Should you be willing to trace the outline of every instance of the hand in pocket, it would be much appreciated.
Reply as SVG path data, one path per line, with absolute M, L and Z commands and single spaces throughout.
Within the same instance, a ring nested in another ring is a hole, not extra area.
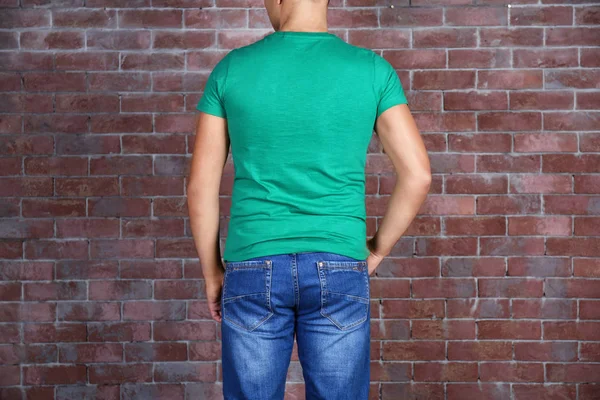
M 372 276 L 384 257 L 375 253 L 375 245 L 374 238 L 372 238 L 367 240 L 367 246 L 370 252 L 370 253 L 367 259 L 369 276 Z

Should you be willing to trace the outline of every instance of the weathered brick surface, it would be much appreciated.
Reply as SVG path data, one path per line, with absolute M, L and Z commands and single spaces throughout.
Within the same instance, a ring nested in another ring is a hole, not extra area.
M 434 175 L 430 194 L 415 220 L 372 279 L 371 398 L 447 400 L 599 400 L 600 394 L 600 2 L 592 0 L 493 1 L 481 0 L 331 0 L 329 29 L 351 44 L 376 50 L 396 68 L 429 152 Z M 221 398 L 220 326 L 208 317 L 202 273 L 190 233 L 185 192 L 193 144 L 194 109 L 212 68 L 230 49 L 251 43 L 272 30 L 261 1 L 211 0 L 0 0 L 0 349 L 0 399 L 178 399 Z M 374 234 L 397 179 L 379 141 L 373 136 L 366 167 L 368 232 Z M 222 183 L 223 241 L 226 235 L 234 168 L 228 162 Z M 295 352 L 287 390 L 292 397 L 303 398 L 302 378 Z

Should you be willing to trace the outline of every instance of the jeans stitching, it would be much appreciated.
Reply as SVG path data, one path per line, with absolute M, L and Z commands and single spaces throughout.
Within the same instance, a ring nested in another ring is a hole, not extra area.
M 327 291 L 327 286 L 324 269 L 328 268 L 348 268 L 354 266 L 360 266 L 360 271 L 362 275 L 366 270 L 367 272 L 366 277 L 367 293 L 370 293 L 369 285 L 367 263 L 366 261 L 350 261 L 328 260 L 320 260 L 316 262 L 321 288 L 321 307 L 320 314 L 328 319 L 340 330 L 347 330 L 363 323 L 368 319 L 370 303 L 370 298 L 350 295 L 342 293 Z M 325 293 L 333 293 L 346 296 L 353 297 L 357 299 L 367 300 L 368 301 L 350 300 L 367 305 L 367 312 L 365 316 L 349 325 L 343 326 L 332 318 L 331 316 L 324 313 L 327 305 L 327 297 Z
M 237 296 L 225 297 L 225 289 L 226 281 L 224 278 L 223 294 L 222 301 L 223 305 L 222 310 L 222 318 L 244 330 L 250 332 L 254 330 L 275 314 L 272 310 L 271 298 L 272 260 L 252 260 L 250 261 L 230 262 L 226 263 L 226 267 L 225 274 L 237 268 L 261 268 L 266 270 L 265 279 L 265 292 L 259 293 L 254 293 Z M 254 325 L 248 326 L 244 326 L 228 317 L 225 311 L 225 304 L 234 303 L 241 298 L 252 296 L 256 295 L 265 295 L 265 307 L 268 313 L 265 317 L 258 321 Z

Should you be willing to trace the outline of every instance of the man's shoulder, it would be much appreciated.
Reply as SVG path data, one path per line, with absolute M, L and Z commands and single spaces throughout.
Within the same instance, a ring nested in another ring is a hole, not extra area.
M 240 46 L 230 50 L 230 53 L 235 53 L 236 56 L 242 57 L 251 53 L 255 53 L 261 50 L 266 40 L 269 35 L 265 33 L 265 35 L 254 41 L 245 45 Z

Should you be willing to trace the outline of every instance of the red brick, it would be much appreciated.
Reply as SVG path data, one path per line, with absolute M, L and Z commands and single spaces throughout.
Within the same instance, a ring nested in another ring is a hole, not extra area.
M 386 339 L 401 340 L 410 340 L 410 321 L 406 320 L 382 320 L 381 324 L 373 325 L 374 329 L 372 333 L 373 337 L 382 340 Z M 204 304 L 201 309 L 201 313 L 195 313 L 201 315 L 206 313 L 206 304 Z M 202 317 L 203 320 L 205 317 Z
M 459 29 L 453 28 L 429 28 L 431 29 L 417 30 L 413 31 L 413 47 L 431 47 L 435 48 L 444 47 L 450 47 L 454 48 L 461 47 L 476 47 L 477 37 L 475 28 L 472 29 L 468 28 Z
M 447 299 L 447 314 L 448 318 L 476 318 L 480 319 L 491 318 L 509 318 L 510 314 L 509 309 L 509 299 L 482 299 L 477 298 L 473 299 Z
M 448 49 L 448 67 L 453 68 L 506 68 L 510 67 L 510 53 L 508 49 L 496 49 L 479 48 L 475 49 Z M 500 95 L 505 95 L 502 93 L 497 93 Z
M 533 6 L 529 7 L 517 7 L 511 10 L 510 17 L 510 23 L 515 26 L 522 25 L 548 25 L 552 26 L 559 25 L 572 25 L 573 21 L 573 8 L 569 6 L 554 6 L 540 7 Z
M 578 64 L 578 56 L 576 48 L 570 48 L 566 49 L 515 49 L 513 52 L 513 66 L 517 68 L 559 68 L 576 67 Z M 519 97 L 526 97 L 529 93 L 513 93 Z M 548 81 L 546 81 L 546 87 L 550 88 Z M 511 92 L 511 100 L 513 94 Z
M 153 334 L 154 339 L 158 341 L 171 341 L 190 340 L 194 341 L 201 340 L 216 340 L 216 325 L 210 321 L 165 321 L 163 322 L 155 322 L 153 325 L 154 329 Z
M 478 280 L 479 297 L 540 297 L 544 294 L 543 287 L 543 280 L 539 279 L 511 278 L 484 278 Z
M 68 10 L 54 9 L 52 11 L 52 23 L 54 27 L 69 28 L 116 28 L 117 19 L 115 10 L 85 9 Z
M 383 27 L 409 27 L 414 26 L 418 27 L 433 26 L 441 26 L 443 23 L 443 19 L 442 8 L 401 8 L 382 8 L 380 15 L 380 25 Z
M 158 321 L 167 320 L 184 320 L 186 315 L 185 304 L 184 302 L 171 301 L 167 302 L 141 301 L 126 301 L 123 306 L 123 317 L 125 320 L 140 321 L 153 320 Z
M 537 214 L 541 209 L 541 205 L 540 196 L 536 195 L 512 195 L 508 196 L 477 196 L 477 214 Z
M 37 28 L 44 27 L 50 27 L 51 23 L 51 16 L 49 10 L 39 9 L 3 9 L 3 16 L 0 22 L 0 29 L 28 28 L 33 27 Z
M 485 47 L 509 47 L 513 46 L 518 47 L 533 46 L 537 47 L 542 46 L 543 38 L 543 28 L 539 27 L 533 28 L 513 28 L 504 27 L 500 28 L 480 28 L 480 46 Z
M 382 311 L 386 318 L 408 318 L 412 319 L 435 318 L 443 318 L 445 314 L 443 300 L 382 300 Z
M 373 296 L 401 298 L 404 297 L 410 297 L 410 281 L 407 279 L 387 279 L 383 280 L 371 280 L 371 295 Z
M 141 363 L 137 364 L 123 364 L 93 365 L 89 367 L 89 383 L 101 385 L 108 384 L 139 383 L 146 382 L 152 382 L 152 373 L 153 369 L 152 364 L 146 363 Z
M 162 280 L 155 283 L 154 294 L 154 298 L 162 300 L 179 299 L 196 299 L 201 296 L 204 291 L 204 287 L 199 280 L 189 280 L 185 281 L 181 280 Z
M 506 266 L 504 260 L 498 258 L 490 257 L 464 258 L 456 257 L 454 258 L 446 258 L 442 266 L 442 276 L 454 277 L 467 276 L 505 276 Z
M 513 394 L 515 400 L 526 400 L 538 398 L 538 399 L 551 400 L 576 400 L 577 391 L 575 385 L 557 385 L 535 384 L 521 384 L 513 386 Z
M 574 100 L 573 93 L 568 93 L 559 91 L 553 92 L 549 90 L 528 90 L 521 92 L 512 92 L 510 98 L 510 109 L 515 110 L 543 110 L 572 109 Z M 574 135 L 568 134 L 554 134 L 546 132 L 540 133 L 530 132 L 532 133 L 515 133 L 515 151 L 522 152 L 549 151 L 566 151 L 578 146 L 577 145 Z M 539 54 L 532 54 L 531 57 L 536 57 L 534 61 L 538 62 Z M 562 148 L 558 149 L 561 145 L 567 146 Z M 527 61 L 523 60 L 518 62 L 524 63 Z M 524 54 L 520 57 L 526 58 Z
M 478 321 L 478 339 L 509 339 L 536 340 L 541 339 L 541 325 L 539 321 Z
M 441 360 L 445 358 L 444 353 L 445 345 L 443 341 L 415 341 L 409 342 L 392 341 L 388 342 L 383 342 L 383 360 Z
M 133 153 L 144 154 L 148 153 L 177 154 L 181 154 L 185 153 L 185 139 L 183 136 L 167 135 L 155 135 L 151 137 L 126 135 L 122 138 L 125 153 Z
M 427 278 L 423 279 L 413 280 L 412 285 L 412 296 L 415 298 L 441 298 L 470 297 L 475 296 L 475 280 L 473 279 L 460 278 L 444 279 L 431 279 Z
M 63 259 L 86 260 L 88 259 L 88 245 L 87 240 L 30 240 L 25 242 L 25 257 L 29 259 Z
M 383 29 L 371 29 L 349 30 L 348 33 L 348 43 L 362 47 L 367 47 L 371 49 L 382 48 L 410 48 L 410 30 L 394 29 Z M 253 19 L 251 14 L 251 21 L 255 20 Z
M 600 277 L 600 259 L 596 259 L 574 258 L 573 263 L 574 276 L 581 277 L 589 277 L 596 278 Z
M 54 365 L 50 366 L 27 366 L 23 368 L 23 383 L 26 385 L 67 385 L 84 384 L 86 383 L 87 371 L 85 365 Z
M 577 151 L 577 139 L 576 135 L 567 133 L 554 134 L 546 132 L 542 134 L 536 133 L 517 133 L 514 135 L 515 149 L 516 152 L 555 152 Z M 569 104 L 565 104 L 565 107 L 572 108 L 572 95 L 569 94 L 570 99 Z M 560 180 L 561 177 L 555 176 L 551 176 L 546 179 L 553 180 Z M 535 179 L 543 179 L 545 175 L 536 175 Z M 543 94 L 549 98 L 553 98 L 552 94 Z M 535 108 L 544 108 L 536 103 Z M 511 96 L 511 101 L 517 97 Z
M 475 206 L 473 197 L 469 196 L 429 196 L 423 204 L 418 214 L 442 215 L 444 214 L 465 215 L 474 214 Z
M 509 217 L 508 222 L 508 231 L 509 235 L 537 235 L 560 236 L 571 236 L 572 227 L 571 229 L 572 221 L 570 217 L 562 217 L 558 216 L 556 217 Z
M 23 330 L 24 343 L 44 343 L 67 342 L 81 342 L 86 340 L 86 325 L 77 323 L 62 323 L 29 324 L 25 324 Z
M 408 383 L 396 383 L 392 382 L 381 385 L 381 391 L 383 398 L 404 399 L 415 399 L 422 398 L 430 400 L 444 400 L 444 387 L 440 384 Z M 396 364 L 387 364 L 391 366 Z
M 600 387 L 600 385 L 596 384 L 580 384 L 579 387 L 579 400 L 597 400 Z
M 461 238 L 418 238 L 415 246 L 416 254 L 424 256 L 441 255 L 459 256 L 462 255 L 475 255 L 476 253 L 477 244 L 475 238 L 467 237 Z
M 504 7 L 470 7 L 448 7 L 445 11 L 445 25 L 468 26 L 472 25 L 479 26 L 484 26 L 507 25 L 508 18 L 507 15 L 507 9 Z
M 572 182 L 571 177 L 562 175 L 541 175 L 529 174 L 527 175 L 516 175 L 511 177 L 511 192 L 516 193 L 572 193 Z
M 546 280 L 545 296 L 550 297 L 568 297 L 591 298 L 600 298 L 600 281 L 596 280 L 574 279 L 568 279 L 550 278 Z
M 126 196 L 158 196 L 183 195 L 183 177 L 140 177 L 128 176 L 121 178 L 121 186 L 122 194 Z
M 548 130 L 563 130 L 567 131 L 578 130 L 594 130 L 600 122 L 600 112 L 553 112 L 544 114 L 544 128 Z
M 141 341 L 150 341 L 151 329 L 150 323 L 112 322 L 108 323 L 88 324 L 88 341 L 93 342 L 101 342 L 105 341 L 109 342 L 120 341 L 124 342 Z
M 451 175 L 446 178 L 446 193 L 451 194 L 478 194 L 507 193 L 508 189 L 508 179 L 504 176 L 493 176 L 462 174 L 460 175 Z
M 492 92 L 466 91 L 468 92 L 444 92 L 444 110 L 504 110 L 508 108 L 508 103 L 506 93 Z
M 182 28 L 182 17 L 183 11 L 174 9 L 159 9 L 157 10 L 129 10 L 119 11 L 119 28 Z
M 600 343 L 581 343 L 580 352 L 580 357 L 579 357 L 581 361 L 589 361 L 596 362 L 600 361 Z
M 4 261 L 0 262 L 0 266 L 2 270 L 2 274 L 1 279 L 6 280 L 51 280 L 53 275 L 53 262 L 46 262 L 28 261 L 24 262 L 18 261 Z
M 544 366 L 540 363 L 510 363 L 490 362 L 480 363 L 480 370 L 479 377 L 482 382 L 544 382 Z
M 576 301 L 567 300 L 549 299 L 543 298 L 545 299 L 537 300 L 513 299 L 512 302 L 512 308 L 513 318 L 522 319 L 520 318 L 533 319 L 576 319 L 577 315 L 577 305 Z
M 414 377 L 415 381 L 442 382 L 463 381 L 461 382 L 477 381 L 478 377 L 478 368 L 477 363 L 427 363 L 414 363 Z
M 20 41 L 21 48 L 37 50 L 60 49 L 82 49 L 85 45 L 83 32 L 69 31 L 28 31 L 24 32 L 21 32 Z
M 125 359 L 129 362 L 148 362 L 181 361 L 187 361 L 187 345 L 184 343 L 130 343 L 125 345 Z
M 592 300 L 579 300 L 579 317 L 582 319 L 600 319 L 600 301 Z
M 591 341 L 596 341 L 598 338 L 598 330 L 600 327 L 600 322 L 582 321 L 584 322 L 568 321 L 543 321 L 544 339 L 547 340 L 568 340 Z
M 21 301 L 21 291 L 22 291 L 20 283 L 0 283 L 0 301 Z
M 109 259 L 125 257 L 128 258 L 150 258 L 154 256 L 154 243 L 152 240 L 140 239 L 129 239 L 125 240 L 93 240 L 90 244 L 90 254 L 91 258 L 96 258 Z
M 600 194 L 600 176 L 588 175 L 581 176 L 574 176 L 574 193 L 583 193 Z
M 547 364 L 547 380 L 550 382 L 596 382 L 600 381 L 600 364 L 586 364 L 582 363 L 574 364 L 551 364 Z
M 483 154 L 478 160 L 478 169 L 482 172 L 532 172 L 539 171 L 540 157 L 535 155 L 518 155 L 514 156 L 490 154 Z
M 510 131 L 533 130 L 541 130 L 542 114 L 535 112 L 521 112 L 517 113 L 511 112 L 483 112 L 479 114 L 477 119 L 480 131 L 497 131 L 501 130 Z
M 193 258 L 197 257 L 197 251 L 193 239 L 157 239 L 156 242 L 156 257 L 161 258 L 169 258 L 178 257 Z
M 423 259 L 414 258 L 412 259 L 393 259 L 391 258 L 381 263 L 378 268 L 378 274 L 396 277 L 434 277 L 439 276 L 439 261 L 433 258 Z
M 595 167 L 600 161 L 600 155 L 592 154 L 583 154 L 579 155 L 571 154 L 544 154 L 542 157 L 542 164 L 543 162 L 542 172 L 555 172 L 560 173 L 564 172 L 593 173 L 596 171 Z
M 471 89 L 475 87 L 475 75 L 474 71 L 453 71 L 438 70 L 436 71 L 413 71 L 413 90 L 428 90 Z
M 61 346 L 59 360 L 62 363 L 71 363 L 75 362 L 80 363 L 119 362 L 123 361 L 123 349 L 121 344 L 86 343 L 84 344 L 68 344 L 64 346 Z
M 185 27 L 187 28 L 202 29 L 219 29 L 244 28 L 248 25 L 248 15 L 247 10 L 241 10 L 237 9 L 231 10 L 205 9 L 189 9 L 184 11 Z
M 84 300 L 87 296 L 85 282 L 75 281 L 63 281 L 61 282 L 35 283 L 25 283 L 23 287 L 24 299 L 28 301 L 67 300 Z
M 515 342 L 514 346 L 515 360 L 534 361 L 562 361 L 569 362 L 576 361 L 578 357 L 578 347 L 576 342 L 562 342 L 556 341 L 550 342 L 546 341 L 542 342 L 531 342 Z
M 59 304 L 58 317 L 60 320 L 69 321 L 87 321 L 91 322 L 106 321 L 117 321 L 121 320 L 119 303 L 115 302 L 71 302 Z
M 437 320 L 433 321 L 423 320 L 418 321 L 412 321 L 412 338 L 417 339 L 424 339 L 439 340 L 443 339 L 448 340 L 452 340 L 475 339 L 475 321 L 449 320 Z
M 513 276 L 538 277 L 564 276 L 564 277 L 572 275 L 571 274 L 570 260 L 566 258 L 550 257 L 510 257 L 508 260 L 508 275 Z
M 447 400 L 463 400 L 467 399 L 488 400 L 505 400 L 510 398 L 510 384 L 498 383 L 487 384 L 483 383 L 463 384 L 456 384 L 448 384 L 447 389 Z
M 475 160 L 472 155 L 464 154 L 432 154 L 430 160 L 431 173 L 447 173 L 452 172 L 456 173 L 460 172 L 463 173 L 474 172 L 475 168 Z
M 544 255 L 544 242 L 543 238 L 513 237 L 482 237 L 480 240 L 480 254 L 483 255 L 495 256 L 504 255 L 522 255 L 539 256 Z
M 512 360 L 512 346 L 510 342 L 490 341 L 453 341 L 448 343 L 448 360 L 464 360 L 468 361 L 483 360 Z

